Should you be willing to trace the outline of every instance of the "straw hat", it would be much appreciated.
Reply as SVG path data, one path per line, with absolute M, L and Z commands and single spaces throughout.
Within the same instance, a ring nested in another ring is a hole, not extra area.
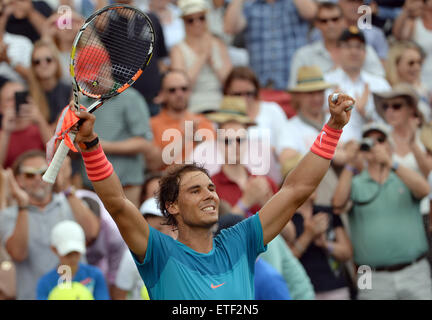
M 418 107 L 419 98 L 417 93 L 415 89 L 412 85 L 405 83 L 398 83 L 389 91 L 377 93 L 373 93 L 374 101 L 377 113 L 381 116 L 382 119 L 385 119 L 385 111 L 383 107 L 386 100 L 398 97 L 406 97 L 411 100 L 411 105 L 415 110 L 415 114 L 423 119 L 423 116 Z
M 243 97 L 224 96 L 221 103 L 220 107 L 217 111 L 210 113 L 206 114 L 207 118 L 212 121 L 220 124 L 225 123 L 230 121 L 234 121 L 250 126 L 257 125 L 247 114 L 247 108 L 246 101 Z
M 297 85 L 293 88 L 288 90 L 288 92 L 296 93 L 297 92 L 308 92 L 319 91 L 327 89 L 333 87 L 334 85 L 327 83 L 324 79 L 323 74 L 321 70 L 318 66 L 303 66 L 298 70 L 297 77 Z
M 207 11 L 208 7 L 206 1 L 202 0 L 179 0 L 178 2 L 178 6 L 181 12 L 181 16 L 183 17 L 189 15 L 199 12 Z

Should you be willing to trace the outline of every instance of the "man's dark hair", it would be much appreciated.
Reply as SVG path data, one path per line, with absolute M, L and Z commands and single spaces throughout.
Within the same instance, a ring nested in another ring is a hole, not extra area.
M 167 224 L 177 226 L 177 222 L 174 216 L 168 212 L 167 207 L 171 204 L 176 202 L 178 198 L 180 187 L 180 182 L 183 175 L 189 172 L 193 172 L 198 171 L 202 172 L 210 178 L 209 172 L 202 166 L 195 163 L 191 164 L 173 165 L 166 170 L 159 183 L 160 185 L 159 191 L 156 197 L 158 202 L 158 206 L 162 213 L 167 219 Z
M 260 84 L 258 78 L 252 69 L 246 66 L 238 66 L 233 68 L 226 78 L 224 82 L 223 88 L 223 92 L 226 96 L 228 94 L 228 90 L 234 80 L 243 80 L 251 82 L 254 86 L 256 91 L 255 94 L 255 98 L 257 98 L 260 90 Z
M 342 9 L 339 4 L 334 2 L 329 1 L 325 1 L 323 2 L 318 2 L 317 9 L 315 17 L 315 20 L 317 20 L 322 9 L 324 9 L 331 10 L 336 8 L 339 9 L 340 14 L 341 18 L 343 16 L 343 12 Z

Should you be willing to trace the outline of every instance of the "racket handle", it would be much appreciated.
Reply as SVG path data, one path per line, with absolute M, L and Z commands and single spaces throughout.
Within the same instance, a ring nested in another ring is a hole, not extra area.
M 47 170 L 43 176 L 42 177 L 43 181 L 52 184 L 54 183 L 62 165 L 70 149 L 69 148 L 65 143 L 63 139 L 55 153 L 53 158 Z M 74 141 L 75 137 L 75 133 L 69 132 L 69 136 L 72 142 Z

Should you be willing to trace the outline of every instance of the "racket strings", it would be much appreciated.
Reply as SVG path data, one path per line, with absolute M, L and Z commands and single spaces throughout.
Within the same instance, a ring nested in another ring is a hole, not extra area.
M 147 62 L 151 55 L 154 38 L 153 30 L 147 18 L 138 11 L 128 8 L 106 10 L 91 21 L 82 34 L 78 42 L 75 62 L 76 70 L 76 79 L 83 92 L 92 95 L 108 96 L 115 93 L 119 88 L 128 83 Z

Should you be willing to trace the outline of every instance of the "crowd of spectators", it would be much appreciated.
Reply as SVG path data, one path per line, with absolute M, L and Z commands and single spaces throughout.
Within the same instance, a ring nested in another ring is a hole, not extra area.
M 194 161 L 209 171 L 221 201 L 219 226 L 215 226 L 215 233 L 255 214 L 278 190 L 280 184 L 308 151 L 329 117 L 327 97 L 332 92 L 343 92 L 357 99 L 350 120 L 345 128 L 328 172 L 314 194 L 297 210 L 292 219 L 255 262 L 255 299 L 432 299 L 432 204 L 432 0 L 0 0 L 0 299 L 60 299 L 67 296 L 60 282 L 71 281 L 81 299 L 149 299 L 148 293 L 117 227 L 92 188 L 79 153 L 70 152 L 53 187 L 41 179 L 48 165 L 45 155 L 46 144 L 53 135 L 60 113 L 72 98 L 69 59 L 73 40 L 83 22 L 95 11 L 113 3 L 133 5 L 147 13 L 156 29 L 156 44 L 151 62 L 135 84 L 96 112 L 95 128 L 106 155 L 120 179 L 126 196 L 141 212 L 150 225 L 175 239 L 177 235 L 156 205 L 159 179 L 169 165 Z M 83 106 L 90 106 L 92 99 L 81 96 Z

